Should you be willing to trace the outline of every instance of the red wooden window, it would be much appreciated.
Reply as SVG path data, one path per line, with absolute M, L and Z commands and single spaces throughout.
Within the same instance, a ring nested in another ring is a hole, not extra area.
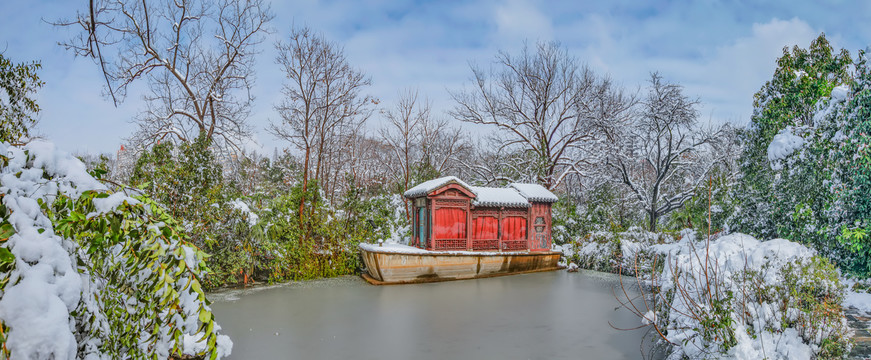
M 481 216 L 474 219 L 473 226 L 473 231 L 472 238 L 477 240 L 478 239 L 498 239 L 498 219 L 494 217 L 490 216 Z
M 503 219 L 502 222 L 502 240 L 522 240 L 526 238 L 527 220 L 523 217 L 511 216 Z
M 435 223 L 433 229 L 433 235 L 434 239 L 465 239 L 467 226 L 466 214 L 465 210 L 457 208 L 440 208 L 435 210 Z

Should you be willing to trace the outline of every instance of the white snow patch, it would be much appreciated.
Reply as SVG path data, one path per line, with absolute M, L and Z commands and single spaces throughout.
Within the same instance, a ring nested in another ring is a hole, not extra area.
M 737 345 L 733 348 L 724 356 L 717 358 L 726 359 L 751 360 L 762 359 L 807 360 L 811 359 L 814 352 L 810 346 L 802 342 L 802 339 L 797 330 L 793 328 L 787 328 L 782 333 L 774 334 L 769 331 L 762 331 L 758 334 L 756 339 L 751 338 L 747 333 L 747 329 L 744 325 L 739 323 L 735 331 Z
M 137 200 L 128 196 L 122 192 L 118 192 L 112 194 L 105 198 L 95 198 L 93 202 L 97 214 L 101 214 L 111 212 L 115 210 L 121 204 L 126 201 L 129 205 L 135 205 L 141 203 Z
M 779 133 L 775 135 L 767 150 L 767 155 L 770 165 L 773 170 L 778 170 L 782 168 L 780 160 L 784 159 L 798 149 L 802 147 L 805 141 L 802 137 L 792 134 L 792 127 L 787 127 Z
M 839 103 L 844 102 L 847 98 L 850 92 L 849 86 L 845 85 L 841 85 L 834 88 L 831 93 L 831 98 L 833 102 Z
M 842 304 L 845 307 L 853 307 L 867 314 L 871 314 L 871 294 L 862 292 L 847 291 L 846 295 Z

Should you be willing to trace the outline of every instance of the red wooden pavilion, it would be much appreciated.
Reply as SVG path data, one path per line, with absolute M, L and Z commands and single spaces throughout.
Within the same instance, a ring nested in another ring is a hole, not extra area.
M 551 205 L 559 199 L 542 185 L 514 183 L 504 188 L 480 187 L 470 186 L 453 175 L 423 182 L 405 192 L 404 196 L 413 202 L 413 233 L 411 245 L 430 250 L 469 250 L 512 251 L 527 250 L 536 251 L 551 250 Z

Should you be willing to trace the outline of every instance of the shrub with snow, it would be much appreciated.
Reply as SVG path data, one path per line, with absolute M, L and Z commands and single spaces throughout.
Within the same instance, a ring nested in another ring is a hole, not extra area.
M 113 193 L 87 173 L 80 161 L 44 142 L 32 142 L 21 147 L 0 144 L 0 272 L 0 324 L 3 336 L 3 357 L 15 359 L 124 359 L 165 358 L 184 354 L 220 358 L 230 353 L 232 342 L 220 333 L 198 280 L 206 271 L 202 252 L 188 244 L 178 224 L 150 199 L 144 196 L 131 197 L 122 192 Z
M 669 358 L 805 359 L 842 357 L 849 352 L 849 331 L 841 307 L 844 291 L 834 266 L 811 249 L 784 239 L 761 241 L 745 234 L 731 234 L 709 242 L 697 241 L 691 236 L 684 236 L 679 243 L 653 246 L 653 250 L 666 256 L 664 270 L 651 278 L 652 294 L 642 300 L 634 300 L 629 304 L 645 324 L 651 324 L 661 336 L 661 343 L 670 349 Z
M 595 231 L 574 244 L 566 244 L 561 249 L 566 257 L 583 268 L 592 270 L 616 273 L 633 276 L 638 272 L 647 273 L 654 267 L 654 262 L 658 255 L 649 249 L 653 245 L 674 242 L 673 238 L 666 234 L 650 232 L 638 227 L 632 227 L 623 232 Z

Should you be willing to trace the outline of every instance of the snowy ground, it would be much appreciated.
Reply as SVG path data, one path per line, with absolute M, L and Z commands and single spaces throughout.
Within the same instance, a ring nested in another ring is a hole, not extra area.
M 871 294 L 863 292 L 857 292 L 850 289 L 847 292 L 843 304 L 846 314 L 848 322 L 854 332 L 853 339 L 855 343 L 850 356 L 851 359 L 871 359 Z M 852 281 L 846 280 L 847 284 L 851 285 Z

